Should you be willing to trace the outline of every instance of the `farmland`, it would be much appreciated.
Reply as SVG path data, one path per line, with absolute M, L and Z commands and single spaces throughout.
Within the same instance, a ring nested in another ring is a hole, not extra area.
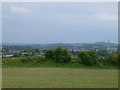
M 114 69 L 92 69 L 68 68 L 59 68 L 53 67 L 49 68 L 41 67 L 28 68 L 26 67 L 17 68 L 13 67 L 15 68 L 3 68 L 3 88 L 117 88 L 118 86 L 118 70 Z

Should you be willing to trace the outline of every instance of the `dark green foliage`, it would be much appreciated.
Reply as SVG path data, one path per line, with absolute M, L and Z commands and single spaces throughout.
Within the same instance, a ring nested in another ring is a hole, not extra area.
M 63 49 L 64 48 L 58 47 L 57 47 L 54 52 L 54 58 L 56 61 L 56 62 L 60 63 L 64 62 L 65 63 L 69 62 L 71 59 L 71 57 L 68 51 Z
M 96 52 L 99 56 L 103 56 L 104 57 L 109 55 L 109 52 L 106 50 L 100 50 Z
M 48 58 L 56 60 L 55 61 L 55 62 L 60 63 L 66 63 L 70 61 L 71 60 L 71 56 L 69 52 L 61 47 L 57 47 L 57 48 L 53 50 L 49 50 L 45 51 L 45 57 Z
M 79 57 L 81 60 L 83 64 L 88 65 L 95 65 L 97 61 L 97 55 L 92 51 L 83 51 L 79 52 Z
M 118 65 L 119 59 L 119 54 L 111 54 L 113 55 L 109 55 L 106 59 L 106 62 L 109 64 Z
M 53 59 L 54 57 L 54 50 L 48 49 L 50 50 L 46 50 L 45 53 L 45 57 L 48 58 Z
M 16 53 L 12 55 L 14 56 L 12 57 L 19 57 L 23 55 L 20 53 Z

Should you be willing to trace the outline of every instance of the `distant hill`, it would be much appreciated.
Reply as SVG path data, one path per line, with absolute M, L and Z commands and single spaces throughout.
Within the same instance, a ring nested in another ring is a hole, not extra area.
M 34 46 L 68 46 L 79 45 L 77 46 L 81 45 L 79 46 L 86 45 L 108 45 L 108 43 L 106 42 L 96 42 L 94 43 L 56 43 L 44 44 L 40 44 L 26 43 L 2 43 L 2 45 L 10 45 L 14 46 L 12 45 L 19 46 L 25 46 L 23 45 L 27 46 L 25 45 Z M 114 43 L 113 43 L 109 43 L 109 45 L 118 45 Z

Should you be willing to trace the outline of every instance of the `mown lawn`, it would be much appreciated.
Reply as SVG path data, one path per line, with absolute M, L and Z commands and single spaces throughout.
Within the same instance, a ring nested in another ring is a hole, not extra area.
M 118 86 L 118 70 L 112 69 L 80 69 L 73 68 L 75 69 L 69 68 L 39 68 L 32 68 L 28 67 L 30 68 L 3 68 L 3 88 L 117 88 Z

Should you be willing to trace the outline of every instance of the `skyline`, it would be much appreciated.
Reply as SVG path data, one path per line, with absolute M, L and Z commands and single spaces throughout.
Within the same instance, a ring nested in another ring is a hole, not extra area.
M 79 2 L 81 3 L 3 3 L 2 9 L 3 15 L 2 20 L 3 18 L 2 26 L 3 24 L 3 33 L 2 31 L 3 39 L 3 43 L 77 43 L 75 42 L 84 43 L 102 42 L 106 42 L 109 40 L 114 43 L 118 43 L 118 39 L 117 14 L 117 3 L 89 3 L 85 3 Z
M 110 40 L 103 42 L 101 41 L 101 42 L 86 42 L 86 43 L 81 43 L 81 42 L 71 42 L 71 43 L 0 43 L 0 44 L 2 44 L 2 45 L 46 45 L 46 44 L 100 44 L 100 43 L 104 43 L 105 44 L 105 43 L 107 44 L 110 43 L 110 44 L 118 44 L 118 43 L 111 42 Z M 108 42 L 109 41 L 109 42 Z

